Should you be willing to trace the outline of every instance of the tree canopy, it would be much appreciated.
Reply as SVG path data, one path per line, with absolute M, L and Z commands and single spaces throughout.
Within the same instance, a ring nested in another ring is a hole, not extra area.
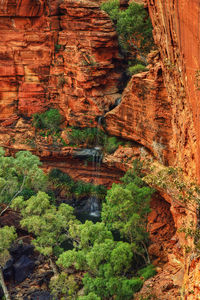
M 122 49 L 127 52 L 136 51 L 143 55 L 147 54 L 150 50 L 153 44 L 152 29 L 153 29 L 151 23 L 150 19 L 146 11 L 143 6 L 136 3 L 131 3 L 126 10 L 120 10 L 120 4 L 119 0 L 111 0 L 106 2 L 102 3 L 101 8 L 108 13 L 111 19 L 115 24 L 119 39 L 119 43 Z
M 28 151 L 21 151 L 17 152 L 15 157 L 9 156 L 5 156 L 5 151 L 0 147 L 0 203 L 10 203 L 13 199 L 19 195 L 27 194 L 28 197 L 35 192 L 45 189 L 47 182 L 47 178 L 43 171 L 39 167 L 41 164 L 39 158 Z

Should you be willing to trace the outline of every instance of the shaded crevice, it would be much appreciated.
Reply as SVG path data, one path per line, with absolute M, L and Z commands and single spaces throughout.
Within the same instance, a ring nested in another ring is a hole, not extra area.
M 176 229 L 172 214 L 171 215 L 170 207 L 171 205 L 167 202 L 165 200 L 159 193 L 155 193 L 150 203 L 151 211 L 148 217 L 148 230 L 150 238 L 149 254 L 153 260 L 157 263 L 164 263 L 168 261 L 167 254 L 170 249 L 174 245 L 173 238 L 176 232 Z

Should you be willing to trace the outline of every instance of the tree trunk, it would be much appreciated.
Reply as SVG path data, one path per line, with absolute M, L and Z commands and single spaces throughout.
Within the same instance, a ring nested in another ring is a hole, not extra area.
M 6 300 L 11 300 L 9 293 L 4 280 L 2 268 L 0 265 L 0 283 L 2 287 Z
M 53 259 L 49 258 L 50 265 L 53 271 L 54 275 L 58 275 L 58 273 L 57 268 L 55 264 L 52 260 Z

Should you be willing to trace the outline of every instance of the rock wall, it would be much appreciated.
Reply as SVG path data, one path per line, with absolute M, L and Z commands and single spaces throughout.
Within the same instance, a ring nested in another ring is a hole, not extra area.
M 121 104 L 112 111 L 106 114 L 106 122 L 108 131 L 112 134 L 136 141 L 147 149 L 163 164 L 181 167 L 187 176 L 186 182 L 196 178 L 200 182 L 199 153 L 199 117 L 200 65 L 200 53 L 199 48 L 200 44 L 199 17 L 200 10 L 199 1 L 195 0 L 190 1 L 184 0 L 147 0 L 148 6 L 153 25 L 153 36 L 160 56 L 150 57 L 149 65 L 150 71 L 132 77 L 122 96 Z M 195 208 L 177 202 L 177 197 L 162 191 L 163 199 L 169 203 L 168 209 L 171 211 L 175 228 L 174 235 L 170 240 L 171 245 L 167 247 L 167 261 L 164 267 L 154 279 L 146 283 L 144 288 L 144 295 L 151 294 L 155 291 L 155 295 L 160 299 L 198 299 L 199 293 L 198 275 L 199 261 L 193 249 L 193 242 L 191 238 L 185 239 L 185 234 L 180 232 L 183 227 L 188 228 L 197 221 Z M 166 206 L 159 202 L 153 213 L 159 213 L 160 208 Z M 157 226 L 155 221 L 152 226 Z M 145 289 L 149 285 L 151 289 Z
M 106 114 L 105 118 L 107 131 L 112 135 L 114 135 L 137 142 L 145 147 L 161 162 L 165 164 L 173 164 L 173 150 L 170 144 L 172 136 L 172 130 L 171 125 L 172 113 L 171 104 L 163 81 L 162 70 L 159 60 L 159 53 L 156 51 L 149 56 L 149 61 L 150 71 L 148 72 L 138 74 L 133 76 L 124 91 L 120 105 Z
M 117 85 L 120 76 L 117 40 L 113 25 L 105 13 L 100 10 L 97 1 L 66 0 L 62 3 L 58 0 L 0 0 L 0 146 L 6 146 L 11 153 L 20 149 L 32 150 L 41 156 L 47 169 L 55 166 L 63 169 L 69 169 L 73 178 L 90 180 L 89 173 L 94 177 L 95 170 L 91 165 L 86 166 L 81 162 L 79 173 L 75 168 L 79 166 L 70 156 L 68 161 L 57 146 L 57 155 L 52 155 L 55 149 L 46 151 L 44 145 L 35 149 L 27 142 L 35 139 L 35 132 L 31 124 L 31 115 L 36 112 L 42 112 L 50 107 L 59 108 L 65 118 L 65 124 L 80 126 L 95 126 L 98 117 L 104 114 L 119 96 Z M 167 165 L 181 166 L 190 178 L 197 177 L 200 182 L 199 155 L 200 132 L 199 127 L 200 110 L 199 99 L 200 83 L 199 18 L 200 8 L 198 0 L 147 0 L 154 28 L 154 39 L 159 51 L 149 57 L 149 72 L 133 76 L 123 94 L 121 104 L 106 115 L 107 132 L 138 143 L 130 157 L 140 157 L 142 145 L 161 163 Z M 152 212 L 149 218 L 149 228 L 153 243 L 151 247 L 152 257 L 157 255 L 161 269 L 156 277 L 146 284 L 144 288 L 144 295 L 148 284 L 155 290 L 159 299 L 176 299 L 180 297 L 191 300 L 196 300 L 200 292 L 199 283 L 199 258 L 193 253 L 186 253 L 192 244 L 191 238 L 186 241 L 185 234 L 177 231 L 184 223 L 189 226 L 190 222 L 196 222 L 195 212 L 186 209 L 175 201 L 172 196 L 160 191 L 161 197 L 152 200 Z M 114 179 L 117 183 L 120 172 L 106 166 L 97 177 L 99 183 L 108 183 L 109 187 Z M 124 170 L 122 161 L 129 160 L 129 155 L 122 151 L 115 158 L 117 166 Z M 164 245 L 164 253 L 157 241 L 159 235 Z
M 153 32 L 155 41 L 161 56 L 161 64 L 163 72 L 164 83 L 166 87 L 169 99 L 171 110 L 171 139 L 169 143 L 173 153 L 173 165 L 182 167 L 188 177 L 186 181 L 194 180 L 196 177 L 200 181 L 199 156 L 199 145 L 200 141 L 199 136 L 199 83 L 200 55 L 199 48 L 200 44 L 199 19 L 200 8 L 199 1 L 195 0 L 190 1 L 184 0 L 180 1 L 176 0 L 148 0 L 148 5 L 154 29 Z M 185 237 L 182 228 L 190 229 L 197 222 L 196 215 L 195 204 L 179 205 L 178 198 L 164 192 L 163 198 L 170 203 L 170 210 L 172 214 L 176 230 L 175 234 L 171 240 L 173 247 L 168 249 L 168 262 L 163 269 L 152 281 L 146 283 L 143 291 L 149 284 L 159 299 L 187 299 L 191 300 L 198 299 L 200 294 L 199 283 L 199 266 L 200 264 L 197 252 L 194 250 L 193 240 L 189 235 Z
M 200 79 L 200 53 L 199 48 L 200 44 L 199 17 L 200 9 L 198 0 L 189 1 L 185 0 L 180 1 L 176 0 L 172 1 L 158 0 L 148 0 L 149 10 L 154 29 L 154 36 L 155 42 L 160 52 L 165 83 L 171 104 L 172 112 L 172 132 L 173 136 L 171 140 L 171 146 L 174 152 L 175 163 L 180 165 L 191 177 L 194 176 L 200 180 L 199 158 L 199 145 L 200 141 L 199 134 L 199 121 L 200 116 L 199 111 L 199 103 L 200 91 L 199 87 Z
M 0 51 L 0 126 L 15 126 L 16 120 L 20 118 L 30 118 L 33 113 L 45 111 L 48 107 L 56 107 L 61 110 L 65 118 L 66 123 L 83 126 L 94 125 L 96 117 L 102 115 L 111 102 L 112 104 L 118 96 L 117 81 L 120 75 L 116 71 L 118 56 L 117 40 L 113 25 L 106 14 L 100 10 L 99 5 L 91 1 L 75 1 L 67 0 L 62 3 L 58 1 L 36 0 L 32 1 L 26 0 L 17 1 L 9 0 L 1 0 L 0 9 L 0 36 L 1 40 Z

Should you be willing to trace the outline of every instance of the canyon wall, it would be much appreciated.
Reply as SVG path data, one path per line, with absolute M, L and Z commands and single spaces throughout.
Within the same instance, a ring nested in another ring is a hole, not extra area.
M 3 131 L 8 133 L 10 127 L 16 128 L 17 120 L 21 119 L 20 126 L 29 120 L 33 113 L 41 112 L 50 107 L 59 108 L 65 119 L 65 124 L 87 126 L 95 123 L 96 117 L 102 115 L 109 106 L 118 96 L 117 81 L 119 77 L 117 69 L 118 53 L 117 37 L 112 23 L 107 15 L 99 9 L 99 5 L 91 1 L 64 1 L 61 5 L 61 1 L 32 1 L 24 0 L 18 1 L 2 0 L 0 7 L 0 36 L 1 40 L 0 51 L 0 115 L 1 139 L 3 145 Z M 7 135 L 5 140 L 9 140 Z
M 200 37 L 199 22 L 200 6 L 198 0 L 189 1 L 185 0 L 148 0 L 143 4 L 148 5 L 149 12 L 152 20 L 154 40 L 159 53 L 151 53 L 149 57 L 149 72 L 134 75 L 123 93 L 121 104 L 112 111 L 106 114 L 107 130 L 112 134 L 131 140 L 137 141 L 152 153 L 157 160 L 163 164 L 181 167 L 187 176 L 186 181 L 195 180 L 200 181 L 199 154 L 200 139 L 199 134 L 200 63 Z M 156 296 L 160 299 L 197 299 L 200 293 L 198 281 L 199 271 L 199 262 L 198 255 L 193 252 L 193 242 L 191 238 L 186 239 L 181 229 L 190 227 L 197 222 L 195 209 L 192 204 L 185 205 L 177 202 L 178 197 L 163 190 L 161 193 L 164 199 L 170 204 L 169 208 L 172 214 L 176 230 L 174 235 L 170 240 L 173 246 L 167 248 L 168 261 L 161 272 L 151 281 L 146 283 L 144 288 L 144 296 L 154 291 Z M 157 209 L 155 213 L 159 211 L 160 205 L 164 207 L 164 204 L 157 204 Z M 145 288 L 150 285 L 149 291 Z M 157 224 L 162 227 L 162 223 Z
M 171 1 L 157 0 L 148 0 L 148 6 L 154 29 L 153 32 L 155 42 L 160 52 L 165 84 L 170 98 L 172 110 L 172 131 L 173 137 L 171 141 L 171 146 L 174 152 L 175 163 L 181 166 L 191 177 L 194 176 L 200 179 L 199 157 L 200 135 L 199 127 L 200 117 L 199 103 L 200 91 L 199 85 L 200 81 L 200 43 L 199 18 L 200 8 L 198 0 L 186 1 L 188 0 L 175 0 Z
M 118 89 L 118 81 L 121 73 L 116 32 L 112 23 L 106 14 L 100 10 L 97 1 L 66 0 L 62 2 L 51 0 L 0 0 L 0 145 L 5 147 L 9 154 L 21 149 L 30 150 L 41 156 L 46 169 L 56 166 L 64 170 L 70 170 L 75 179 L 85 179 L 90 181 L 89 172 L 94 177 L 94 168 L 90 165 L 86 166 L 82 161 L 80 165 L 67 154 L 62 146 L 55 143 L 49 144 L 47 139 L 40 139 L 32 125 L 31 117 L 33 113 L 42 112 L 49 108 L 58 108 L 64 117 L 63 130 L 67 124 L 82 127 L 96 126 L 98 117 L 105 114 L 106 129 L 108 133 L 137 143 L 134 150 L 121 148 L 113 157 L 103 159 L 106 163 L 97 179 L 99 183 L 107 182 L 109 186 L 121 176 L 121 172 L 108 167 L 114 157 L 117 167 L 125 170 L 126 160 L 130 162 L 129 158 L 134 156 L 139 157 L 145 150 L 162 164 L 182 167 L 189 179 L 200 179 L 199 156 L 200 137 L 199 122 L 200 61 L 199 42 L 199 19 L 200 8 L 198 0 L 147 0 L 154 29 L 153 33 L 157 49 L 148 57 L 149 71 L 133 76 L 123 93 L 121 104 L 108 113 L 109 108 L 120 96 Z M 153 257 L 161 268 L 157 276 L 144 286 L 144 295 L 149 291 L 145 290 L 148 284 L 155 290 L 159 299 L 176 299 L 183 298 L 193 300 L 200 294 L 199 279 L 199 260 L 195 253 L 186 253 L 192 244 L 191 238 L 186 241 L 184 233 L 176 230 L 196 221 L 196 211 L 189 210 L 181 204 L 171 195 L 162 190 L 159 195 L 152 200 L 152 212 L 149 217 L 149 227 L 152 243 L 150 250 Z
M 153 33 L 156 47 L 159 51 L 159 57 L 153 54 L 149 58 L 149 73 L 133 76 L 122 97 L 122 102 L 118 108 L 106 115 L 106 123 L 108 127 L 108 131 L 113 134 L 137 141 L 150 150 L 162 163 L 179 166 L 192 178 L 196 178 L 200 181 L 199 154 L 199 121 L 200 116 L 199 111 L 200 74 L 199 27 L 199 5 L 198 1 L 163 1 L 149 1 L 143 1 L 148 6 L 153 25 Z
M 185 172 L 189 177 L 185 180 L 200 180 L 199 155 L 199 147 L 200 143 L 199 134 L 199 100 L 200 96 L 199 92 L 200 54 L 200 39 L 199 22 L 200 6 L 198 0 L 186 1 L 188 0 L 168 0 L 148 0 L 148 6 L 154 29 L 153 32 L 155 42 L 160 54 L 164 83 L 167 91 L 171 109 L 171 135 L 170 146 L 172 150 L 174 160 L 173 165 L 182 167 Z M 168 253 L 169 260 L 164 269 L 150 284 L 157 295 L 161 299 L 188 299 L 193 300 L 198 299 L 200 294 L 199 279 L 199 258 L 192 241 L 190 235 L 183 236 L 181 232 L 184 227 L 189 230 L 196 222 L 195 204 L 189 203 L 185 205 L 178 205 L 177 198 L 169 194 L 163 196 L 171 205 L 170 210 L 172 214 L 175 224 L 177 230 L 170 242 L 175 242 L 172 248 Z M 179 291 L 179 294 L 174 293 L 177 287 Z M 174 265 L 173 270 L 169 269 L 175 263 L 177 267 Z

